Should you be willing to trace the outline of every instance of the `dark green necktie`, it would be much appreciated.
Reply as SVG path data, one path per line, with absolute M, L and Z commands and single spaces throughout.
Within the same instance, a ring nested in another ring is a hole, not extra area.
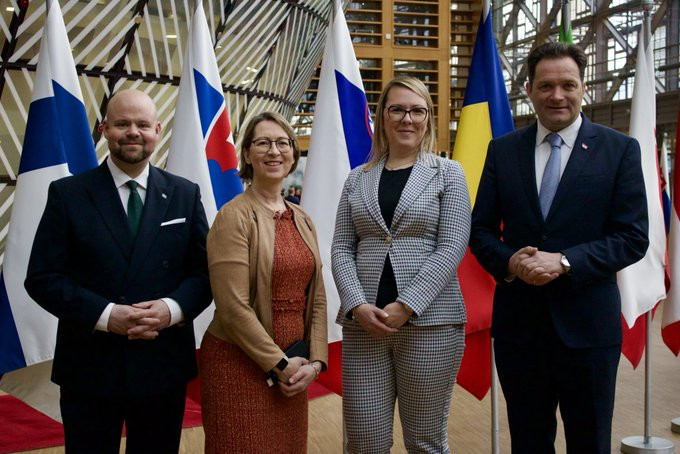
M 126 183 L 130 190 L 130 194 L 127 207 L 128 222 L 133 238 L 136 237 L 140 222 L 143 206 L 140 194 L 137 190 L 139 183 L 133 180 L 130 180 Z

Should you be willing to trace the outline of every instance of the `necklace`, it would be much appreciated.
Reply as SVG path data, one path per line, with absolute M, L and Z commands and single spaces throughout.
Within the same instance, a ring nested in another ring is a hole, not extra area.
M 397 166 L 388 166 L 386 163 L 384 167 L 389 171 L 393 171 L 405 169 L 411 167 L 415 164 L 415 161 Z
M 253 193 L 258 200 L 268 209 L 275 213 L 287 210 L 286 209 L 286 205 L 281 196 L 277 196 L 275 201 L 269 200 L 256 189 L 252 187 Z

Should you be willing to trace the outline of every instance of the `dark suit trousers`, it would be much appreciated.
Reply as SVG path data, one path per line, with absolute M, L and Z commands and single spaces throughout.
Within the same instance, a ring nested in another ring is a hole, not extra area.
M 499 378 L 507 404 L 513 454 L 551 454 L 555 452 L 554 445 L 557 425 L 556 412 L 558 404 L 564 425 L 568 454 L 611 454 L 611 425 L 613 414 L 617 368 L 621 350 L 621 345 L 583 349 L 568 348 L 561 343 L 547 315 L 539 336 L 534 341 L 523 345 L 518 345 L 511 342 L 495 340 L 494 345 L 496 362 Z
M 124 421 L 126 429 L 126 454 L 157 453 L 177 453 L 179 448 L 186 393 L 186 385 L 176 389 L 156 396 L 126 397 L 95 396 L 88 394 L 82 394 L 77 391 L 61 389 L 60 405 L 64 426 L 66 454 L 96 453 L 101 454 L 118 454 Z

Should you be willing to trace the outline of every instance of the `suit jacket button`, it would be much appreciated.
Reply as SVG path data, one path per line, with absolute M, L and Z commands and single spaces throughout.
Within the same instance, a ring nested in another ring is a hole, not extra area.
M 386 243 L 391 244 L 393 238 L 389 235 L 385 237 L 385 239 Z
M 162 263 L 162 267 L 165 269 L 169 268 L 169 261 L 167 260 L 163 260 Z
M 546 240 L 548 239 L 548 235 L 546 234 L 542 234 L 541 236 L 542 240 Z
M 126 304 L 127 300 L 126 299 L 124 296 L 120 296 L 118 300 L 119 304 Z

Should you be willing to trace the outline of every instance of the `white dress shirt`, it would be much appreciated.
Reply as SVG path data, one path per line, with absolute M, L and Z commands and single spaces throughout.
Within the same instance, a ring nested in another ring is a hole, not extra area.
M 106 162 L 118 191 L 124 211 L 127 215 L 127 210 L 128 200 L 130 196 L 130 189 L 127 185 L 127 182 L 132 179 L 128 175 L 115 165 L 111 159 L 107 157 Z M 179 303 L 171 298 L 165 297 L 160 299 L 167 305 L 170 312 L 170 326 L 181 322 L 185 319 Z M 145 202 L 147 185 L 148 186 L 149 164 L 145 168 L 137 177 L 133 178 L 138 184 L 137 190 L 143 203 Z M 102 331 L 108 331 L 108 323 L 114 303 L 110 302 L 102 313 L 94 329 Z
M 536 183 L 538 192 L 540 192 L 541 181 L 551 152 L 551 147 L 546 139 L 547 135 L 554 131 L 549 131 L 538 119 L 538 124 L 536 136 L 535 161 Z M 583 118 L 579 115 L 575 121 L 567 127 L 559 131 L 555 131 L 561 138 L 562 142 L 560 158 L 560 179 L 563 174 L 574 146 Z

